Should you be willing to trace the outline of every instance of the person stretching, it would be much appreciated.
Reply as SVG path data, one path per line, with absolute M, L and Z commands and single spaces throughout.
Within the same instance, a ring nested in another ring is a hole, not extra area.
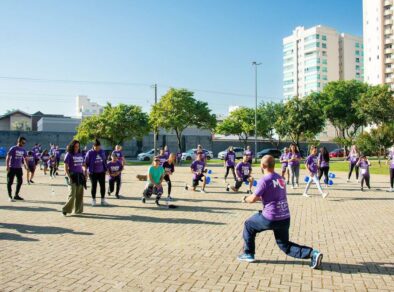
M 234 179 L 235 180 L 236 180 L 235 167 L 236 155 L 234 151 L 232 146 L 229 147 L 224 159 L 225 163 L 226 171 L 224 178 L 226 184 L 227 183 L 227 179 L 229 172 L 230 168 L 231 169 Z
M 176 155 L 173 153 L 172 152 L 169 156 L 168 160 L 163 163 L 163 167 L 165 171 L 164 180 L 166 181 L 168 188 L 168 194 L 167 201 L 172 201 L 171 192 L 172 186 L 171 179 L 171 175 L 174 173 L 175 169 L 175 165 Z
M 251 191 L 253 184 L 254 178 L 251 176 L 252 170 L 251 164 L 249 162 L 249 156 L 245 154 L 244 153 L 243 160 L 237 164 L 236 169 L 236 173 L 237 177 L 235 182 L 235 186 L 231 187 L 231 188 L 234 192 L 238 192 L 239 188 L 241 187 L 243 182 L 249 182 L 249 189 L 246 194 L 250 194 L 253 192 Z
M 200 181 L 203 183 L 200 192 L 205 193 L 206 193 L 205 189 L 206 183 L 206 178 L 204 174 L 205 170 L 205 163 L 203 160 L 203 153 L 201 152 L 197 152 L 197 156 L 195 161 L 191 164 L 191 171 L 193 175 L 193 183 L 192 187 L 193 191 L 196 191 L 196 187 L 198 186 Z M 185 189 L 188 191 L 189 187 L 186 183 Z
M 155 156 L 152 163 L 148 170 L 148 176 L 147 174 L 148 179 L 147 183 L 143 192 L 142 203 L 145 203 L 147 198 L 151 198 L 152 194 L 156 194 L 156 198 L 155 202 L 157 206 L 160 206 L 159 202 L 163 192 L 162 182 L 164 178 L 164 173 L 165 173 L 164 169 L 160 164 L 160 160 L 159 156 Z
M 309 177 L 305 190 L 303 194 L 304 197 L 311 197 L 308 195 L 308 191 L 312 182 L 313 181 L 314 181 L 319 191 L 323 198 L 323 199 L 327 197 L 328 193 L 323 192 L 322 188 L 321 187 L 319 179 L 317 175 L 318 170 L 318 166 L 317 147 L 315 146 L 311 146 L 310 154 L 305 161 L 305 167 L 306 169 L 309 173 Z
M 254 203 L 258 201 L 262 201 L 263 209 L 245 221 L 243 233 L 244 245 L 244 253 L 238 256 L 238 260 L 242 261 L 251 262 L 255 262 L 255 238 L 258 233 L 268 230 L 273 230 L 276 242 L 280 249 L 289 256 L 302 259 L 311 259 L 310 268 L 315 269 L 320 267 L 322 262 L 323 254 L 317 250 L 307 246 L 302 246 L 292 242 L 289 239 L 290 217 L 290 213 L 287 200 L 286 187 L 286 183 L 282 176 L 275 172 L 275 158 L 269 155 L 265 155 L 261 161 L 261 168 L 265 174 L 259 181 L 256 189 L 252 195 L 243 197 L 242 201 L 246 203 Z

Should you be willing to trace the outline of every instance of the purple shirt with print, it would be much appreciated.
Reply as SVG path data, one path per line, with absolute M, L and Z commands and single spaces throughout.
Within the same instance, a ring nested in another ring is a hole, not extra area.
M 193 172 L 195 172 L 199 173 L 197 174 L 195 173 L 194 173 L 193 178 L 196 179 L 198 174 L 201 174 L 202 174 L 203 171 L 205 167 L 205 163 L 202 161 L 195 160 L 191 165 L 191 170 L 192 168 Z
M 392 151 L 390 151 L 388 157 L 390 161 L 390 168 L 393 169 L 394 169 L 394 152 Z
M 53 159 L 49 159 L 47 162 L 48 167 L 54 167 L 56 164 L 56 157 L 55 159 L 51 160 Z
M 231 152 L 227 152 L 225 156 L 226 166 L 231 167 L 235 165 L 236 155 L 233 151 L 229 151 Z
M 164 162 L 168 159 L 166 155 L 165 154 L 158 156 L 158 157 L 160 161 L 160 165 L 163 166 Z
M 66 153 L 64 160 L 64 163 L 68 165 L 69 171 L 73 173 L 83 173 L 83 171 L 82 167 L 84 162 L 84 158 L 82 154 L 80 153 L 73 153 L 75 154 Z
M 35 160 L 34 156 L 27 156 L 26 158 L 27 164 L 29 169 L 35 168 Z
M 300 159 L 301 157 L 300 153 L 294 153 L 290 152 L 289 155 L 289 159 L 296 158 Z M 300 164 L 299 161 L 299 160 L 295 161 L 289 161 L 288 164 L 290 166 L 298 166 Z
M 119 160 L 122 160 L 123 159 L 123 155 L 122 151 L 119 151 L 115 150 L 111 153 L 114 154 L 115 154 Z
M 286 182 L 279 174 L 275 173 L 271 173 L 266 175 L 259 180 L 255 191 L 254 192 L 255 195 L 261 198 L 263 205 L 262 215 L 267 219 L 273 221 L 277 221 L 286 219 L 290 218 L 290 211 L 289 211 L 286 193 Z
M 329 162 L 324 160 L 323 156 L 320 152 L 318 155 L 318 161 L 321 168 L 324 167 L 329 167 Z
M 286 168 L 288 165 L 288 161 L 286 160 L 288 160 L 290 155 L 289 154 L 291 153 L 283 153 L 280 157 L 280 161 L 282 161 L 281 164 L 282 164 L 282 168 Z
M 45 163 L 49 160 L 50 156 L 47 154 L 43 155 L 42 154 L 41 160 Z
M 351 153 L 348 157 L 348 159 L 351 164 L 355 164 L 357 163 L 359 159 L 359 155 L 356 153 L 352 154 Z
M 7 154 L 10 158 L 9 168 L 22 168 L 23 160 L 27 155 L 27 153 L 25 149 L 21 147 L 17 146 L 12 146 L 14 147 L 11 147 Z
M 236 167 L 236 173 L 239 178 L 244 178 L 249 176 L 251 172 L 252 168 L 250 163 L 249 162 L 243 163 L 245 162 L 239 162 Z
M 123 166 L 121 162 L 122 161 L 117 160 L 116 162 L 112 162 L 112 161 L 107 164 L 107 168 L 109 173 L 112 174 L 123 170 Z M 112 176 L 109 177 L 110 180 L 114 180 L 116 178 Z M 120 177 L 120 174 L 119 175 Z
M 367 161 L 363 160 L 359 163 L 360 172 L 362 176 L 368 176 L 370 175 L 369 170 L 369 163 Z
M 317 155 L 310 154 L 305 161 L 306 167 L 307 165 L 308 170 L 314 174 L 316 174 L 318 170 L 318 159 Z
M 106 163 L 105 154 L 104 150 L 96 151 L 92 149 L 87 152 L 85 159 L 85 163 L 88 167 L 90 173 L 101 173 L 106 171 Z

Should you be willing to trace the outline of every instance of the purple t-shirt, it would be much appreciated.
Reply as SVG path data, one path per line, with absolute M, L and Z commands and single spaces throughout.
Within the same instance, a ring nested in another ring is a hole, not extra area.
M 281 163 L 283 168 L 287 167 L 288 165 L 288 161 L 286 160 L 288 160 L 290 155 L 289 154 L 291 153 L 287 152 L 289 153 L 283 153 L 280 157 L 280 161 L 282 161 Z
M 12 146 L 14 147 L 11 147 L 7 154 L 10 158 L 9 167 L 12 168 L 22 168 L 23 160 L 27 155 L 27 153 L 25 149 L 21 147 L 17 146 Z
M 233 151 L 229 151 L 231 152 L 227 152 L 225 156 L 226 166 L 231 167 L 235 165 L 236 155 Z
M 249 158 L 250 159 L 254 158 L 253 157 L 253 154 L 252 150 L 245 150 L 244 153 L 245 156 L 246 154 Z
M 388 157 L 390 161 L 390 168 L 393 169 L 394 169 L 394 152 L 390 151 Z
M 114 162 L 111 161 L 107 163 L 107 167 L 108 171 L 110 174 L 114 174 L 115 173 L 123 170 L 123 166 L 121 162 L 122 161 L 116 160 L 118 161 Z M 116 178 L 112 176 L 109 177 L 110 180 L 114 180 Z M 120 174 L 119 175 L 120 177 Z
M 49 160 L 50 156 L 48 154 L 44 154 L 44 156 L 43 154 L 41 158 L 44 163 L 45 163 Z
M 318 170 L 318 159 L 317 155 L 310 154 L 305 161 L 306 167 L 307 165 L 307 169 L 314 174 L 316 174 Z
M 192 168 L 193 172 L 197 172 L 198 174 L 202 174 L 203 171 L 205 167 L 205 163 L 203 161 L 195 160 L 191 165 L 191 170 Z M 195 179 L 197 178 L 197 174 L 194 173 L 193 178 Z
M 261 197 L 263 205 L 262 215 L 267 219 L 273 221 L 277 221 L 286 219 L 290 218 L 290 211 L 289 211 L 286 193 L 286 182 L 280 175 L 276 173 L 266 175 L 260 179 L 254 192 L 255 195 Z
M 64 163 L 68 165 L 69 169 L 70 172 L 77 173 L 83 173 L 83 171 L 82 167 L 84 162 L 84 158 L 82 154 L 80 153 L 73 154 L 67 153 L 66 154 L 64 159 Z
M 85 163 L 88 167 L 90 173 L 101 173 L 106 171 L 106 165 L 105 152 L 102 150 L 98 151 L 98 152 L 92 149 L 87 152 L 85 159 Z
M 40 150 L 38 146 L 34 146 L 32 149 L 33 155 L 35 159 L 39 159 L 40 157 Z
M 54 167 L 56 164 L 56 157 L 55 159 L 51 160 L 53 159 L 49 159 L 47 162 L 48 167 Z
M 29 169 L 35 168 L 35 160 L 34 156 L 27 156 L 26 158 L 27 164 Z
M 294 153 L 290 152 L 289 155 L 288 159 L 296 158 L 300 159 L 301 157 L 300 153 Z M 299 160 L 297 161 L 289 161 L 288 164 L 290 166 L 298 166 L 300 164 Z
M 167 160 L 167 156 L 165 154 L 163 155 L 158 156 L 158 157 L 160 161 L 160 165 L 163 166 L 164 162 Z
M 321 169 L 323 167 L 327 167 L 329 166 L 329 162 L 324 160 L 323 156 L 320 152 L 318 155 L 318 161 L 320 165 Z
M 359 165 L 361 175 L 365 176 L 369 176 L 370 175 L 369 172 L 369 163 L 367 161 L 363 160 L 362 160 Z
M 115 150 L 111 153 L 114 154 L 117 156 L 118 160 L 123 160 L 123 155 L 122 151 L 119 151 Z
M 252 168 L 250 163 L 249 162 L 243 163 L 245 162 L 239 162 L 236 167 L 236 173 L 239 178 L 244 178 L 250 175 Z
M 168 159 L 171 153 L 169 150 L 165 150 L 164 153 L 164 154 L 166 157 Z
M 351 154 L 349 154 L 348 159 L 351 164 L 356 164 L 358 162 L 359 158 L 359 154 L 355 153 Z

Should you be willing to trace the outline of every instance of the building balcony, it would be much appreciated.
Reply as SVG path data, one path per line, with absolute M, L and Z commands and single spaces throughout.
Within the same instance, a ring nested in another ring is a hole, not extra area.
M 392 48 L 386 48 L 385 50 L 384 48 L 384 53 L 387 54 L 393 54 L 394 53 L 394 49 Z
M 385 0 L 384 2 L 384 6 L 388 6 L 393 4 L 393 1 L 391 0 Z
M 385 40 L 385 42 L 383 43 L 388 44 L 392 44 L 393 43 L 393 39 L 390 37 L 386 37 Z
M 385 19 L 384 21 L 384 25 L 392 25 L 393 23 L 393 22 L 392 18 L 388 19 Z
M 390 9 L 388 9 L 384 11 L 384 16 L 388 16 L 393 14 L 393 11 Z
M 393 33 L 393 31 L 390 27 L 389 29 L 385 29 L 384 31 L 384 35 L 392 35 Z
M 394 63 L 394 59 L 390 58 L 386 58 L 385 63 L 389 64 L 393 64 Z
M 386 75 L 387 74 L 394 73 L 394 67 L 386 67 L 385 70 Z

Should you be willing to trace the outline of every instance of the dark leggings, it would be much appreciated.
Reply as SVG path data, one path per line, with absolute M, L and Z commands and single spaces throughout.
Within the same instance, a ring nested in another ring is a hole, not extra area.
M 165 182 L 166 181 L 168 188 L 168 196 L 170 196 L 171 195 L 172 183 L 169 175 L 165 175 L 164 178 Z
M 109 192 L 111 193 L 113 192 L 115 188 L 115 183 L 116 185 L 116 191 L 115 195 L 118 196 L 119 194 L 121 183 L 121 179 L 120 175 L 119 175 L 115 177 L 111 177 L 111 179 L 109 181 Z
M 355 170 L 356 178 L 358 181 L 359 175 L 359 166 L 355 165 L 357 164 L 350 163 L 349 166 L 349 170 L 348 179 L 350 179 L 353 171 L 354 168 Z
M 368 175 L 362 175 L 361 178 L 361 188 L 363 188 L 364 184 L 364 180 L 365 182 L 367 187 L 370 188 L 370 176 Z
M 227 166 L 226 168 L 225 179 L 227 179 L 229 172 L 230 168 L 232 171 L 232 173 L 233 175 L 235 181 L 236 179 L 235 169 L 234 166 Z
M 17 178 L 17 182 L 16 187 L 15 196 L 18 196 L 23 182 L 23 173 L 22 168 L 10 168 L 9 172 L 7 174 L 7 186 L 8 194 L 11 199 L 12 195 L 12 186 L 14 181 L 15 175 Z
M 56 167 L 55 166 L 51 166 L 50 169 L 50 176 L 54 176 L 56 173 Z
M 95 199 L 96 197 L 97 188 L 97 184 L 98 182 L 100 186 L 100 190 L 101 198 L 104 198 L 105 196 L 105 172 L 101 172 L 103 173 L 91 173 L 90 176 L 91 183 L 92 187 L 91 192 L 92 198 Z
M 390 182 L 391 188 L 394 188 L 394 168 L 390 168 Z
M 328 184 L 329 179 L 328 175 L 329 171 L 329 166 L 325 166 L 327 167 L 320 167 L 319 170 L 318 178 L 319 180 L 320 181 L 324 173 L 324 183 L 327 184 Z

